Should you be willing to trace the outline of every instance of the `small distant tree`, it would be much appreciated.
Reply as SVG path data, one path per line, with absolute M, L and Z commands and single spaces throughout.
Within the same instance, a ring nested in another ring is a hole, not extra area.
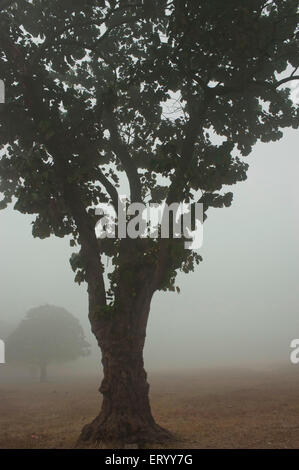
M 36 365 L 40 368 L 40 382 L 45 382 L 47 379 L 47 368 L 50 363 L 60 363 L 74 360 L 82 356 L 86 356 L 90 354 L 90 345 L 85 339 L 84 332 L 78 320 L 73 315 L 63 308 L 50 305 L 46 305 L 31 309 L 27 312 L 26 316 L 12 334 L 7 339 L 6 346 L 7 358 L 8 362 L 13 361 Z

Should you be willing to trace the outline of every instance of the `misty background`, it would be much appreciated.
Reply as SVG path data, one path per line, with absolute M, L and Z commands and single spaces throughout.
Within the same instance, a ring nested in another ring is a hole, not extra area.
M 148 370 L 162 370 L 224 366 L 261 367 L 272 364 L 290 364 L 290 341 L 299 337 L 298 294 L 298 269 L 299 189 L 298 180 L 299 170 L 297 133 L 293 130 L 287 130 L 279 142 L 268 144 L 257 144 L 250 156 L 245 159 L 250 165 L 247 181 L 229 188 L 235 193 L 231 208 L 210 209 L 204 227 L 204 243 L 200 251 L 204 261 L 189 275 L 179 273 L 176 284 L 181 288 L 181 293 L 156 293 L 152 302 L 145 352 L 145 365 Z M 46 240 L 34 239 L 31 234 L 31 216 L 25 216 L 10 208 L 0 212 L 0 339 L 1 328 L 14 327 L 30 308 L 49 303 L 66 308 L 79 319 L 88 340 L 92 342 L 93 351 L 91 357 L 78 361 L 76 367 L 85 372 L 97 373 L 100 366 L 98 349 L 91 335 L 87 314 L 88 310 L 86 285 L 77 286 L 68 260 L 74 249 L 69 246 L 69 240 L 52 237 Z

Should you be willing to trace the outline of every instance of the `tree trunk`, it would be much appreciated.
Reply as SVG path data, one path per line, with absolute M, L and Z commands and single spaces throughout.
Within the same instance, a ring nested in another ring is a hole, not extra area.
M 42 363 L 41 365 L 40 363 L 40 383 L 44 383 L 47 382 L 47 365 L 46 363 Z
M 147 381 L 147 375 L 144 369 L 143 355 L 146 327 L 150 301 L 143 304 L 139 310 L 134 309 L 129 310 L 125 309 L 113 315 L 114 318 L 107 319 L 105 326 L 96 332 L 97 339 L 102 351 L 102 359 L 104 378 L 99 390 L 103 395 L 102 409 L 93 422 L 83 428 L 79 441 L 118 441 L 122 443 L 135 443 L 156 442 L 171 438 L 170 433 L 156 424 L 152 415 L 149 400 L 149 385 Z

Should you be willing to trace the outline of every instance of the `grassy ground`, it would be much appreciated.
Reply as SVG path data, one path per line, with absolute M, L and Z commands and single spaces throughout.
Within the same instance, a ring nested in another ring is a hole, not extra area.
M 291 370 L 259 372 L 234 370 L 185 372 L 185 373 L 150 374 L 152 410 L 157 422 L 171 431 L 178 437 L 179 442 L 168 446 L 175 448 L 299 448 L 299 371 L 294 366 Z M 29 383 L 0 384 L 0 448 L 73 448 L 81 428 L 95 417 L 100 407 L 100 397 L 98 391 L 98 380 L 92 378 L 79 380 L 74 378 L 45 384 Z

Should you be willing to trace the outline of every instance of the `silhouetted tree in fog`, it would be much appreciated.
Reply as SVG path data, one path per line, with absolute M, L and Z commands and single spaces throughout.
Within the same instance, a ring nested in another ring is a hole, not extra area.
M 63 308 L 50 305 L 46 305 L 29 310 L 24 319 L 10 336 L 6 339 L 6 352 L 8 364 L 14 361 L 22 363 L 35 365 L 40 368 L 40 381 L 44 383 L 47 379 L 47 368 L 50 363 L 61 363 L 75 360 L 82 356 L 86 356 L 90 353 L 89 344 L 85 339 L 83 330 L 78 320 L 73 315 Z

